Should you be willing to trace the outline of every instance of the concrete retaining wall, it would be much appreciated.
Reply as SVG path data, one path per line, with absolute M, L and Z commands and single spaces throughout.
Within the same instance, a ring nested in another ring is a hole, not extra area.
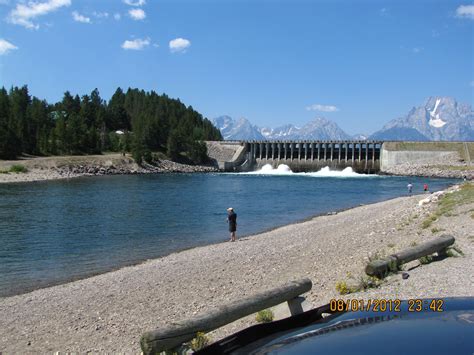
M 469 149 L 471 149 L 473 143 L 469 142 L 383 142 L 380 157 L 380 167 L 382 172 L 395 173 L 393 172 L 402 173 L 399 171 L 411 166 L 460 166 L 470 163 L 470 158 Z
M 208 141 L 206 142 L 209 158 L 214 161 L 215 166 L 222 170 L 226 170 L 228 169 L 233 170 L 234 166 L 238 165 L 238 163 L 242 164 L 244 160 L 243 157 L 245 154 L 245 144 L 237 141 L 234 142 L 230 141 Z
M 390 151 L 382 148 L 381 153 L 381 162 L 380 160 L 381 172 L 401 164 L 438 165 L 451 165 L 460 161 L 459 153 L 454 151 Z

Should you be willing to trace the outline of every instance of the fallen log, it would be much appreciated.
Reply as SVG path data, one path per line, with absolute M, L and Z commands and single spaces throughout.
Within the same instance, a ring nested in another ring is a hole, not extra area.
M 279 304 L 285 302 L 289 302 L 290 310 L 294 314 L 302 311 L 301 307 L 296 306 L 293 300 L 302 294 L 308 292 L 312 287 L 312 282 L 308 279 L 304 279 L 291 282 L 283 286 L 268 290 L 223 306 L 206 314 L 190 319 L 170 324 L 162 328 L 143 334 L 140 341 L 141 347 L 144 354 L 156 354 L 168 350 L 173 349 L 194 338 L 198 332 L 208 332 L 230 323 L 234 321 L 259 311 Z
M 367 265 L 365 270 L 366 274 L 370 276 L 383 277 L 391 271 L 396 271 L 402 265 L 406 263 L 434 253 L 445 254 L 446 248 L 455 243 L 455 238 L 450 235 L 443 235 L 438 238 L 434 239 L 422 244 L 400 252 L 391 255 L 384 259 L 372 261 Z

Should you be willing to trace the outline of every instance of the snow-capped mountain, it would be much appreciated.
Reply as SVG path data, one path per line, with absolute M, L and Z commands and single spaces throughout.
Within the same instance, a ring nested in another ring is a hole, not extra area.
M 458 103 L 454 98 L 448 97 L 429 97 L 422 106 L 412 108 L 406 116 L 395 119 L 389 122 L 379 131 L 370 136 L 370 139 L 397 140 L 434 141 L 470 141 L 474 140 L 474 112 L 470 105 Z
M 368 139 L 369 135 L 361 133 L 359 133 L 354 135 L 351 137 L 354 141 L 355 140 L 363 141 Z
M 281 140 L 290 139 L 294 139 L 293 136 L 294 136 L 296 132 L 298 132 L 300 128 L 297 127 L 291 124 L 287 124 L 282 126 L 274 128 L 264 127 L 265 128 L 260 128 L 260 133 L 266 138 L 264 139 L 275 140 L 279 139 Z
M 222 116 L 213 120 L 214 125 L 219 128 L 225 140 L 345 140 L 350 139 L 363 140 L 367 139 L 384 140 L 429 141 L 474 141 L 474 112 L 470 105 L 458 103 L 453 97 L 429 97 L 421 106 L 412 108 L 407 115 L 390 121 L 380 130 L 369 136 L 362 134 L 351 136 L 347 134 L 335 123 L 324 118 L 317 118 L 300 127 L 290 124 L 274 128 L 265 127 L 261 128 L 251 124 L 245 117 L 235 120 L 228 116 Z
M 222 116 L 213 120 L 214 125 L 219 128 L 225 140 L 230 140 L 234 139 L 239 140 L 341 140 L 352 138 L 347 134 L 335 123 L 324 118 L 317 118 L 301 127 L 299 127 L 289 124 L 274 128 L 265 127 L 261 128 L 253 125 L 247 120 L 243 118 L 235 120 L 228 116 Z
M 224 140 L 263 140 L 265 139 L 260 132 L 259 128 L 253 125 L 246 119 L 242 118 L 235 120 L 228 116 L 221 116 L 212 120 L 213 125 L 220 130 Z

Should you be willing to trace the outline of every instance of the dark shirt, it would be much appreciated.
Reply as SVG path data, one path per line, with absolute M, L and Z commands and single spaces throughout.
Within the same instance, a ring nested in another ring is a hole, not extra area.
M 231 232 L 235 232 L 237 227 L 236 228 L 237 222 L 236 224 L 237 214 L 233 212 L 228 215 L 229 231 Z

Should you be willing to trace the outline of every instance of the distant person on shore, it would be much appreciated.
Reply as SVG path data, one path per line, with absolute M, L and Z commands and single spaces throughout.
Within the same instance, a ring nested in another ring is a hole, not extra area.
M 429 191 L 428 188 L 428 184 L 425 183 L 423 186 L 424 190 L 424 192 L 428 192 Z
M 407 185 L 408 193 L 411 194 L 412 193 L 413 185 L 412 186 L 411 182 Z
M 227 210 L 228 214 L 227 221 L 229 225 L 230 239 L 231 243 L 232 242 L 236 241 L 237 215 L 234 211 L 232 207 L 229 207 Z

